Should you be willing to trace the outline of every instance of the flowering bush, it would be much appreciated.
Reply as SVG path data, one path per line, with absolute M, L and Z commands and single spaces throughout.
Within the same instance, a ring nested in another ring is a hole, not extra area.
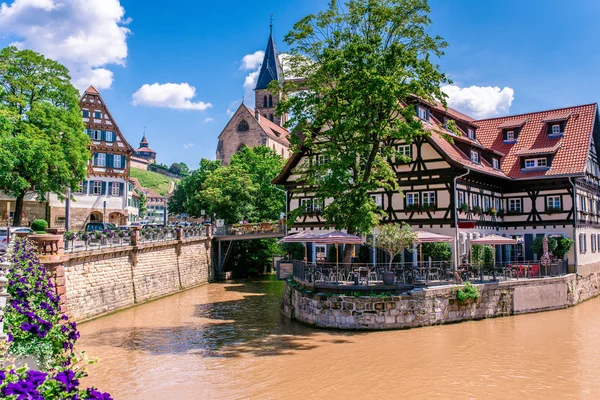
M 60 305 L 53 286 L 48 277 L 45 267 L 39 263 L 35 247 L 25 239 L 17 239 L 14 246 L 11 267 L 8 272 L 8 289 L 11 299 L 6 308 L 4 317 L 8 330 L 10 346 L 9 350 L 12 355 L 32 355 L 43 369 L 49 369 L 55 365 L 69 366 L 71 359 L 74 355 L 73 348 L 75 342 L 79 336 L 75 322 L 68 322 L 68 316 L 60 314 Z
M 80 239 L 81 240 L 86 241 L 86 242 L 92 238 L 91 234 L 89 232 L 85 231 L 80 231 L 78 235 Z
M 96 239 L 100 240 L 104 238 L 105 237 L 104 232 L 97 230 L 98 231 L 93 231 L 93 237 Z
M 105 237 L 109 239 L 113 239 L 115 236 L 115 232 L 113 230 L 109 229 L 104 229 L 102 232 L 104 236 Z
M 64 239 L 68 241 L 70 241 L 74 240 L 79 236 L 78 232 L 74 231 L 68 231 L 64 233 Z
M 23 399 L 80 399 L 113 400 L 108 393 L 101 393 L 94 388 L 82 389 L 79 388 L 79 379 L 85 375 L 82 371 L 76 372 L 69 370 L 47 373 L 29 369 L 26 367 L 17 368 L 12 366 L 0 371 L 0 393 L 3 399 L 19 400 Z

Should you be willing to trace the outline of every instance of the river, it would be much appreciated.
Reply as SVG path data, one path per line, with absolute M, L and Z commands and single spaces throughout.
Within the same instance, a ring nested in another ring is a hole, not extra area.
M 343 332 L 318 330 L 289 321 L 279 314 L 283 283 L 270 280 L 235 284 L 228 283 L 210 284 L 104 317 L 81 325 L 79 347 L 86 350 L 89 356 L 99 358 L 99 363 L 88 368 L 90 375 L 84 383 L 108 391 L 117 399 L 352 399 L 439 398 L 443 399 L 494 398 L 600 398 L 600 297 L 566 310 L 399 331 L 369 332 Z

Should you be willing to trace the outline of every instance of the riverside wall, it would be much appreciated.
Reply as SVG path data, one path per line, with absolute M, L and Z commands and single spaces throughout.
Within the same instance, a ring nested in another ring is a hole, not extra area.
M 456 298 L 457 285 L 442 286 L 410 291 L 406 294 L 383 297 L 359 297 L 313 293 L 294 282 L 286 281 L 281 311 L 290 318 L 318 327 L 357 330 L 402 329 L 513 315 L 566 308 L 600 295 L 600 273 L 593 273 L 586 276 L 571 274 L 559 277 L 498 282 L 477 285 L 481 296 L 476 300 L 470 300 L 460 303 Z
M 73 319 L 79 321 L 88 319 L 145 302 L 183 290 L 208 283 L 212 276 L 210 259 L 211 241 L 205 237 L 199 237 L 100 249 L 78 252 L 62 255 L 60 263 L 48 264 L 48 269 L 53 275 L 57 292 L 60 296 L 62 309 Z

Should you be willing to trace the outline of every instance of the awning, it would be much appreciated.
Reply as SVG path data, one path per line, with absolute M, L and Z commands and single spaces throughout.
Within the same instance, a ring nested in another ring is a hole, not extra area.
M 455 240 L 451 237 L 447 236 L 425 231 L 416 231 L 417 238 L 419 243 L 424 243 L 447 242 L 452 242 Z
M 471 240 L 471 245 L 475 244 L 488 245 L 512 245 L 517 244 L 517 240 L 507 237 L 505 237 L 494 234 L 491 235 Z
M 285 243 L 305 243 L 309 242 L 319 244 L 363 244 L 363 238 L 340 231 L 303 231 L 296 234 L 286 236 L 281 241 Z

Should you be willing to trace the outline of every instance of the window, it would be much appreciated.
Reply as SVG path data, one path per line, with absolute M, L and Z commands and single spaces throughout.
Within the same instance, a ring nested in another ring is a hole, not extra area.
M 465 203 L 464 192 L 460 191 L 458 193 L 458 207 L 460 207 Z
M 84 181 L 80 181 L 78 185 L 78 188 L 76 192 L 74 193 L 79 194 L 83 194 L 84 190 Z
M 435 206 L 436 201 L 436 193 L 434 192 L 423 192 L 422 195 L 422 205 L 427 206 Z
M 525 168 L 542 168 L 547 167 L 547 158 L 538 158 L 536 159 L 529 159 L 525 160 Z
M 272 95 L 269 95 L 269 106 L 270 108 L 273 107 L 273 102 Z
M 587 212 L 587 202 L 585 197 L 584 196 L 580 196 L 580 201 L 581 211 L 583 212 Z
M 94 118 L 96 119 L 100 119 L 101 117 L 101 112 L 99 111 L 95 111 L 94 114 Z
M 468 131 L 468 136 L 470 139 L 474 139 L 474 130 L 472 128 L 468 128 L 467 133 Z
M 300 200 L 300 207 L 304 209 L 306 213 L 314 211 L 313 210 L 313 203 L 312 199 L 308 198 L 304 198 Z
M 596 234 L 591 234 L 591 250 L 594 254 L 597 250 L 597 247 Z
M 105 167 L 106 165 L 106 154 L 104 153 L 96 153 L 96 166 Z
M 322 200 L 318 199 L 314 199 L 312 200 L 313 206 L 313 210 L 319 212 L 323 210 L 324 208 L 324 203 Z
M 407 206 L 411 207 L 412 206 L 414 207 L 419 205 L 420 203 L 419 198 L 419 194 L 417 193 L 407 193 L 406 197 L 407 205 Z
M 249 130 L 249 126 L 246 120 L 244 119 L 240 121 L 237 126 L 237 131 L 244 132 Z
M 418 106 L 417 109 L 417 116 L 421 119 L 427 121 L 428 119 L 428 114 L 426 109 L 422 107 Z
M 552 135 L 557 135 L 561 134 L 561 128 L 559 124 L 553 124 L 551 128 Z
M 479 164 L 480 160 L 479 159 L 479 153 L 475 151 L 471 151 L 471 161 L 474 163 Z
M 89 110 L 82 110 L 82 115 L 84 118 L 88 118 L 89 116 Z
M 399 145 L 397 148 L 397 153 L 399 156 L 406 157 L 412 159 L 412 146 L 408 144 L 406 145 Z
M 122 168 L 122 156 L 120 155 L 114 155 L 113 158 L 113 167 L 116 168 Z
M 521 212 L 521 199 L 509 199 L 508 202 L 508 211 L 511 212 L 517 213 Z
M 492 165 L 494 169 L 499 169 L 499 160 L 497 158 L 493 158 L 492 161 Z
M 501 203 L 499 198 L 495 198 L 494 201 L 494 208 L 498 211 L 499 211 L 501 207 Z
M 268 96 L 264 95 L 263 102 L 263 106 L 264 108 L 268 107 L 268 104 L 267 97 Z
M 372 197 L 374 201 L 378 208 L 383 208 L 383 195 L 381 194 L 371 194 L 371 199 Z
M 327 155 L 320 154 L 318 155 L 317 156 L 317 165 L 323 165 L 329 163 L 329 156 Z
M 557 210 L 561 208 L 561 197 L 559 196 L 548 196 L 546 206 L 547 204 L 547 209 L 552 210 Z
M 95 195 L 103 194 L 102 193 L 102 182 L 100 181 L 93 181 L 93 189 L 92 193 Z
M 490 200 L 489 196 L 484 196 L 483 199 L 484 206 L 484 210 L 486 210 L 486 211 L 490 209 Z
M 93 133 L 93 135 L 92 139 L 95 140 L 101 140 L 101 131 L 99 130 L 94 130 Z
M 111 131 L 106 131 L 105 134 L 107 143 L 108 142 L 113 142 L 114 140 L 114 133 Z
M 477 194 L 472 194 L 472 207 L 480 206 L 479 205 L 479 195 Z
M 114 196 L 120 196 L 120 186 L 118 182 L 112 182 L 111 191 L 111 195 Z
M 600 235 L 596 235 L 597 237 L 597 250 L 600 250 Z
M 506 136 L 506 140 L 509 141 L 513 141 L 515 140 L 515 136 L 514 131 L 507 131 Z
M 579 248 L 580 254 L 582 254 L 586 253 L 587 247 L 587 239 L 586 234 L 580 234 L 579 237 Z

